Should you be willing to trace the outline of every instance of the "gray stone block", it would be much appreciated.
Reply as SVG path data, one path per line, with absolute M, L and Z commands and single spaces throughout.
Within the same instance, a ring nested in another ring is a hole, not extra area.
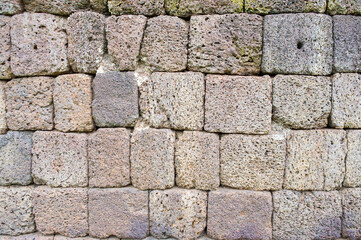
M 7 130 L 6 115 L 6 101 L 5 90 L 6 82 L 4 81 L 0 81 L 0 134 L 5 134 Z
M 31 233 L 29 234 L 22 235 L 16 236 L 9 236 L 3 235 L 5 236 L 0 236 L 0 239 L 3 240 L 54 240 L 54 236 L 52 235 L 48 236 L 42 235 L 38 233 Z
M 354 240 L 361 238 L 361 201 L 360 203 L 361 195 L 361 188 L 346 188 L 341 190 L 342 197 L 343 211 L 342 232 L 342 237 L 347 238 Z
M 23 5 L 21 0 L 2 0 L 0 3 L 0 14 L 8 15 L 12 15 L 21 13 L 23 10 Z
M 346 169 L 345 178 L 343 184 L 346 187 L 361 187 L 361 160 L 360 162 L 361 156 L 361 131 L 359 130 L 354 130 L 350 131 L 347 131 L 347 148 L 346 165 Z
M 332 15 L 341 14 L 348 14 L 361 15 L 361 2 L 358 0 L 328 0 L 328 4 L 327 13 Z
M 122 14 L 128 15 L 126 14 L 135 15 L 144 15 L 148 16 L 161 15 L 165 13 L 164 8 L 164 0 L 149 0 L 145 1 L 141 0 L 108 0 L 108 6 L 109 10 L 112 15 L 124 15 Z
M 249 13 L 261 14 L 288 13 L 304 13 L 309 12 L 324 13 L 326 9 L 327 5 L 327 1 L 325 0 L 301 1 L 285 0 L 245 0 L 245 11 Z
M 40 12 L 53 14 L 58 15 L 69 15 L 77 11 L 86 10 L 89 6 L 89 0 L 51 0 L 52 1 L 46 0 L 24 0 L 25 10 L 29 12 Z
M 5 16 L 1 16 L 0 14 L 0 79 L 10 79 L 12 78 L 12 74 L 10 66 L 11 46 L 10 29 L 10 25 L 11 17 Z M 1 11 L 1 2 L 0 4 L 0 13 Z

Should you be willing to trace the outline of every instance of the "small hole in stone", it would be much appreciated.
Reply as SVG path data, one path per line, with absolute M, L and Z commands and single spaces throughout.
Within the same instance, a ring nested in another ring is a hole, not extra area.
M 302 48 L 304 44 L 303 43 L 299 41 L 297 44 L 297 48 L 300 49 Z
M 33 49 L 37 50 L 38 48 L 36 44 L 34 44 Z

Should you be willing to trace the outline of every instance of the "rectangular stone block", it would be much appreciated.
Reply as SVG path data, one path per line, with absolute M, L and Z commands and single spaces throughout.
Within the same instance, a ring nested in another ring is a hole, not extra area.
M 273 202 L 274 206 L 273 217 L 273 239 L 297 239 L 301 240 L 318 239 L 336 239 L 341 237 L 341 222 L 342 212 L 341 197 L 338 191 L 324 192 L 320 191 L 308 192 L 300 192 L 285 190 L 281 191 L 277 191 L 273 193 Z
M 6 101 L 6 115 L 8 128 L 12 130 L 53 130 L 53 85 L 54 83 L 53 78 L 47 77 L 32 77 L 30 78 L 17 78 L 10 81 L 5 85 Z
M 339 130 L 312 130 L 308 131 L 291 131 L 287 144 L 287 153 L 284 188 L 295 190 L 324 190 L 328 191 L 338 189 L 342 187 L 342 183 L 345 175 L 345 161 L 347 144 L 346 141 L 346 132 Z
M 54 240 L 54 236 L 50 235 L 47 236 L 36 233 L 31 233 L 29 234 L 22 235 L 16 236 L 0 236 L 0 239 L 3 240 Z
M 209 192 L 208 206 L 207 235 L 212 238 L 217 239 L 237 240 L 238 239 L 259 239 L 261 240 L 272 239 L 272 196 L 270 192 L 252 191 L 244 191 L 228 189 L 221 189 Z
M 149 0 L 145 1 L 141 0 L 108 0 L 108 6 L 109 10 L 112 15 L 128 15 L 126 14 L 135 15 L 144 15 L 148 16 L 161 15 L 165 13 L 164 8 L 164 0 Z
M 61 75 L 55 79 L 54 88 L 54 102 L 55 120 L 54 118 L 55 125 L 55 129 L 65 132 L 75 131 L 82 132 L 92 131 L 94 127 L 93 125 L 91 105 L 92 103 L 92 90 L 91 86 L 92 78 L 90 75 L 80 74 Z
M 89 187 L 122 187 L 130 184 L 130 131 L 124 128 L 114 129 L 99 128 L 96 132 L 91 134 L 89 138 L 88 152 L 89 160 Z
M 345 188 L 341 190 L 342 198 L 343 212 L 342 231 L 342 235 L 344 238 L 355 239 L 361 239 L 361 201 L 360 203 L 361 195 L 361 188 Z
M 90 6 L 93 11 L 101 13 L 107 13 L 108 11 L 108 6 L 107 8 L 108 2 L 108 0 L 90 0 Z
M 12 15 L 21 13 L 23 10 L 23 5 L 21 0 L 2 0 L 0 3 L 0 14 L 8 15 Z
M 53 240 L 102 240 L 98 238 L 87 237 L 71 238 L 59 235 L 55 235 Z M 120 239 L 113 237 L 109 237 L 111 238 L 105 238 L 108 240 L 118 240 Z M 37 240 L 36 238 L 35 240 Z M 41 238 L 40 240 L 42 240 Z
M 189 26 L 187 22 L 181 18 L 170 16 L 159 16 L 148 20 L 143 39 L 140 54 L 140 59 L 142 63 L 148 66 L 153 71 L 165 71 L 172 72 L 185 70 L 187 66 L 187 61 L 188 31 Z
M 354 130 L 352 131 L 347 131 L 347 148 L 346 165 L 346 169 L 345 178 L 343 184 L 344 186 L 349 187 L 361 187 L 361 135 L 361 131 L 359 130 Z
M 131 142 L 131 177 L 132 185 L 137 188 L 142 190 L 153 189 L 164 189 L 174 187 L 174 177 L 175 173 L 174 166 L 174 153 L 175 133 L 168 129 L 150 129 L 135 129 L 132 135 Z
M 6 82 L 4 81 L 0 81 L 0 134 L 5 134 L 7 130 L 6 115 L 6 101 L 5 90 Z
M 89 0 L 51 0 L 52 1 L 46 0 L 23 0 L 25 5 L 25 10 L 29 12 L 40 12 L 53 14 L 58 15 L 69 15 L 77 11 L 86 10 L 89 6 Z
M 204 122 L 204 109 L 203 111 L 205 90 L 203 74 L 190 72 L 174 73 L 159 73 L 154 73 L 144 82 L 140 86 L 140 109 L 142 117 L 152 126 L 158 128 L 162 127 L 167 128 L 171 128 L 179 130 L 202 130 Z
M 208 75 L 206 79 L 205 114 L 205 123 L 204 130 L 211 132 L 234 133 L 263 134 L 268 133 L 271 129 L 272 107 L 271 97 L 272 89 L 272 79 L 268 76 L 258 77 L 254 76 L 246 77 L 236 76 Z
M 138 103 L 138 87 L 136 78 L 134 72 L 109 72 L 105 73 L 98 73 L 94 79 L 93 84 L 93 91 L 94 95 L 92 105 L 93 118 L 97 127 L 130 127 L 134 126 L 139 116 Z
M 11 47 L 10 30 L 10 24 L 11 18 L 7 16 L 2 16 L 0 15 L 0 79 L 10 79 L 12 78 L 12 74 L 10 66 Z M 0 12 L 1 14 L 1 4 L 0 2 Z
M 14 75 L 19 76 L 53 75 L 61 74 L 69 71 L 69 68 L 67 56 L 67 35 L 65 30 L 66 26 L 66 19 L 61 17 L 43 13 L 23 13 L 15 16 L 11 18 L 11 41 L 12 45 L 11 50 L 11 68 Z
M 56 132 L 36 131 L 33 136 L 32 163 L 32 175 L 36 184 L 45 184 L 54 187 L 85 187 L 88 183 L 88 173 L 87 150 L 87 134 L 65 133 Z
M 328 4 L 327 13 L 332 15 L 343 14 L 349 14 L 360 15 L 361 13 L 361 2 L 358 0 L 328 0 Z
M 261 14 L 288 13 L 304 13 L 309 12 L 324 13 L 326 10 L 327 4 L 327 0 L 317 0 L 313 1 L 303 0 L 299 1 L 287 0 L 245 0 L 245 11 L 249 13 Z
M 206 226 L 207 204 L 207 193 L 202 191 L 173 188 L 168 190 L 160 191 L 151 191 L 149 196 L 150 220 L 150 231 L 151 235 L 157 238 L 164 238 L 173 237 L 177 239 L 196 239 L 204 230 Z
M 272 74 L 293 74 L 316 75 L 329 75 L 332 71 L 333 52 L 332 23 L 332 18 L 327 15 L 311 13 L 300 13 L 296 14 L 287 14 L 271 15 L 265 16 L 264 23 L 264 28 L 262 66 L 262 72 Z
M 45 235 L 55 234 L 57 233 L 69 237 L 77 237 L 86 236 L 88 233 L 88 190 L 84 188 L 60 188 L 38 187 L 34 190 L 33 200 L 34 204 L 34 211 L 36 226 L 38 231 Z
M 195 71 L 199 71 L 207 73 L 219 73 L 245 75 L 257 75 L 260 71 L 262 51 L 262 24 L 263 20 L 261 16 L 257 15 L 243 14 L 229 14 L 225 15 L 216 15 L 192 16 L 190 22 L 190 35 L 189 52 L 188 69 Z
M 141 239 L 147 236 L 149 232 L 148 201 L 148 192 L 139 190 L 131 187 L 116 189 L 89 189 L 89 234 L 94 237 L 105 238 L 113 235 L 120 238 L 128 238 Z

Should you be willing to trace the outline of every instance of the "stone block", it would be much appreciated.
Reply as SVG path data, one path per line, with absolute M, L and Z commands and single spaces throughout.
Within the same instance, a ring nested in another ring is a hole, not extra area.
M 15 236 L 0 236 L 0 239 L 3 240 L 54 240 L 54 236 L 50 235 L 47 236 L 39 234 L 40 233 L 32 233 L 23 235 Z
M 11 18 L 7 16 L 1 16 L 0 14 L 0 79 L 10 79 L 12 78 L 12 74 L 10 66 L 11 47 L 10 28 L 10 24 Z M 0 4 L 0 13 L 1 11 L 1 2 Z
M 326 15 L 311 13 L 300 13 L 296 14 L 287 14 L 271 15 L 265 16 L 264 23 L 264 29 L 262 67 L 262 72 L 272 74 L 293 74 L 316 75 L 329 75 L 332 71 L 333 53 L 332 22 L 332 18 Z
M 281 124 L 294 129 L 306 129 L 323 128 L 327 127 L 328 120 L 331 110 L 331 99 L 332 85 L 330 77 L 326 77 L 287 75 L 277 75 L 273 80 L 273 120 Z
M 69 66 L 67 56 L 67 35 L 65 30 L 66 26 L 66 19 L 61 17 L 43 13 L 23 13 L 15 16 L 11 18 L 11 41 L 12 45 L 11 50 L 11 68 L 14 75 L 19 76 L 53 75 L 61 74 L 69 71 Z
M 88 173 L 87 150 L 87 134 L 66 133 L 54 132 L 39 131 L 34 133 L 33 139 L 32 160 L 32 172 L 35 184 L 45 184 L 54 187 L 85 187 L 88 183 Z
M 261 14 L 288 13 L 306 13 L 310 12 L 323 13 L 326 11 L 327 4 L 326 0 L 304 1 L 304 0 L 296 2 L 292 0 L 245 0 L 245 11 L 249 13 Z
M 252 191 L 244 191 L 228 189 L 220 189 L 218 190 L 209 192 L 208 205 L 207 235 L 212 238 L 217 239 L 225 239 L 229 240 L 244 239 L 272 239 L 272 196 L 270 192 Z
M 343 212 L 342 231 L 342 235 L 344 238 L 355 239 L 361 239 L 361 201 L 360 203 L 361 195 L 361 188 L 344 188 L 341 192 L 342 196 Z
M 141 0 L 108 0 L 108 6 L 109 10 L 112 15 L 144 15 L 148 16 L 161 15 L 165 13 L 164 8 L 164 0 L 149 0 L 145 1 Z
M 53 14 L 58 15 L 69 15 L 77 11 L 86 10 L 89 6 L 89 0 L 51 0 L 52 1 L 46 0 L 24 0 L 25 10 L 29 12 L 40 12 Z
M 0 3 L 0 14 L 8 15 L 12 15 L 21 13 L 23 10 L 23 5 L 21 0 L 2 0 Z
M 341 222 L 342 212 L 341 197 L 338 191 L 324 192 L 320 191 L 310 192 L 301 192 L 285 190 L 273 192 L 273 202 L 274 206 L 273 217 L 273 239 L 297 239 L 301 240 L 318 239 L 335 239 L 341 237 Z
M 0 134 L 5 134 L 7 130 L 6 115 L 6 101 L 5 90 L 6 82 L 4 81 L 0 81 Z
M 107 13 L 108 9 L 107 5 L 108 0 L 90 0 L 90 6 L 93 11 L 101 13 Z
M 188 23 L 180 18 L 169 16 L 161 16 L 152 18 L 147 21 L 147 26 L 145 30 L 140 53 L 140 58 L 141 62 L 150 67 L 152 71 L 165 71 L 172 72 L 185 70 L 187 65 L 188 27 Z
M 208 75 L 206 79 L 205 114 L 205 123 L 204 130 L 212 132 L 235 133 L 262 134 L 268 133 L 271 129 L 272 109 L 271 95 L 272 91 L 272 79 L 268 76 L 259 77 L 253 76 L 248 77 L 236 76 Z
M 80 74 L 61 75 L 55 79 L 54 90 L 54 94 L 55 128 L 60 131 L 66 132 L 73 131 L 83 132 L 92 131 L 94 127 L 93 124 L 91 107 L 92 101 L 92 90 L 91 86 L 92 78 L 90 75 Z
M 131 187 L 118 189 L 115 188 L 111 189 L 89 189 L 89 234 L 94 237 L 105 238 L 113 235 L 120 238 L 130 238 L 141 239 L 147 236 L 149 232 L 148 203 L 148 192 L 139 190 Z
M 55 234 L 57 233 L 69 237 L 77 237 L 86 236 L 88 233 L 88 190 L 84 188 L 60 188 L 38 187 L 34 190 L 33 200 L 34 204 L 34 211 L 36 226 L 38 231 L 45 235 Z
M 248 14 L 228 14 L 226 15 L 216 15 L 192 16 L 190 22 L 190 33 L 189 54 L 188 69 L 195 71 L 199 71 L 207 73 L 219 73 L 245 75 L 257 75 L 260 71 L 262 52 L 262 24 L 263 20 L 261 16 Z
M 327 13 L 332 15 L 343 14 L 350 14 L 361 15 L 361 2 L 358 0 L 328 0 L 328 4 Z
M 6 98 L 6 115 L 8 128 L 12 130 L 53 130 L 53 78 L 47 77 L 32 77 L 30 78 L 16 78 L 7 83 L 5 88 Z
M 349 187 L 361 187 L 361 160 L 360 162 L 361 156 L 361 131 L 359 130 L 354 130 L 352 131 L 347 131 L 347 148 L 346 165 L 346 169 L 345 178 L 343 184 L 344 186 Z
M 59 235 L 55 235 L 53 240 L 102 240 L 98 238 L 87 237 L 71 238 Z M 109 237 L 111 238 L 106 238 L 106 240 L 119 240 L 118 238 L 114 237 Z M 36 238 L 35 240 L 37 240 Z
M 162 127 L 167 128 L 171 128 L 181 130 L 185 129 L 190 130 L 202 130 L 204 122 L 204 109 L 203 111 L 205 90 L 203 74 L 190 72 L 174 73 L 162 73 L 158 72 L 151 75 L 152 76 L 140 85 L 140 109 L 142 117 L 152 126 L 158 128 Z
M 101 127 L 130 127 L 134 126 L 139 116 L 138 103 L 138 90 L 137 81 L 134 72 L 108 72 L 106 73 L 98 73 L 94 79 L 93 84 L 93 91 L 94 95 L 92 105 L 93 116 L 96 126 Z
M 160 191 L 159 190 L 150 192 L 149 209 L 150 207 L 150 231 L 151 235 L 157 238 L 164 238 L 173 237 L 177 239 L 196 239 L 204 230 L 206 226 L 207 204 L 207 193 L 202 191 L 173 188 L 168 190 Z
M 131 180 L 133 186 L 142 190 L 153 189 L 162 189 L 174 187 L 174 179 L 175 175 L 174 164 L 174 151 L 175 133 L 168 129 L 135 129 L 131 139 Z

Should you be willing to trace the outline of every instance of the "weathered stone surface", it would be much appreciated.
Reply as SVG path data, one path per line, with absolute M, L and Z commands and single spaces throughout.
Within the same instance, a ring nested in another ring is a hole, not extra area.
M 0 81 L 0 134 L 5 134 L 7 130 L 6 115 L 6 101 L 5 90 L 6 82 L 4 81 Z
M 0 14 L 0 79 L 10 79 L 12 78 L 12 74 L 10 66 L 11 45 L 10 32 L 10 24 L 11 18 L 7 16 L 1 16 Z M 1 2 L 0 4 L 0 13 L 1 11 Z
M 59 235 L 55 235 L 53 240 L 102 240 L 98 238 L 87 237 L 71 238 Z M 109 240 L 120 240 L 120 239 L 115 237 L 112 237 L 108 238 L 105 239 Z M 37 240 L 36 238 L 35 240 Z M 42 240 L 41 238 L 40 240 Z
M 44 184 L 55 187 L 73 187 L 78 186 L 82 187 L 87 186 L 88 182 L 87 144 L 87 137 L 85 134 L 67 133 L 53 132 L 39 131 L 34 133 L 33 139 L 32 162 L 32 172 L 35 184 Z
M 151 235 L 160 238 L 173 237 L 177 239 L 196 239 L 203 231 L 206 225 L 207 203 L 207 193 L 202 191 L 173 188 L 168 190 L 160 191 L 152 191 L 150 194 L 149 209 L 150 207 L 150 231 Z
M 45 236 L 38 233 L 32 233 L 23 235 L 15 236 L 9 236 L 3 235 L 5 236 L 0 236 L 0 239 L 3 240 L 54 240 L 54 236 L 50 235 Z
M 343 184 L 344 186 L 349 187 L 361 187 L 361 160 L 360 162 L 361 156 L 361 131 L 359 130 L 354 130 L 352 131 L 348 131 L 347 134 L 347 147 L 348 149 L 346 159 L 346 171 L 345 178 Z M 360 230 L 360 235 L 361 233 L 361 228 Z
M 208 75 L 206 79 L 205 114 L 205 123 L 204 130 L 212 132 L 235 133 L 243 133 L 262 134 L 267 133 L 271 130 L 272 107 L 271 99 L 272 85 L 272 81 L 269 76 L 259 77 L 224 76 L 220 75 Z
M 183 130 L 181 129 L 194 130 L 202 130 L 204 122 L 204 112 L 203 108 L 204 104 L 204 98 L 205 90 L 203 73 L 183 72 L 181 73 L 153 73 L 151 77 L 146 80 L 140 87 L 140 109 L 142 117 L 152 126 L 157 128 L 162 127 Z
M 101 13 L 107 13 L 108 7 L 107 9 L 107 4 L 108 0 L 90 0 L 90 5 L 93 11 Z
M 27 185 L 32 182 L 31 171 L 31 161 L 32 139 L 32 132 L 20 132 L 10 131 L 4 135 L 0 135 L 0 185 Z
M 93 91 L 94 95 L 92 105 L 93 116 L 96 126 L 101 127 L 129 127 L 134 126 L 139 116 L 138 103 L 138 90 L 137 81 L 133 72 L 108 72 L 106 73 L 98 73 L 94 79 L 93 84 Z
M 274 212 L 273 215 L 273 239 L 298 239 L 302 240 L 315 239 L 333 239 L 341 237 L 341 222 L 342 212 L 341 197 L 338 191 L 324 192 L 320 191 L 310 192 L 300 192 L 285 190 L 281 191 L 277 191 L 273 193 Z
M 227 189 L 221 189 L 209 192 L 208 207 L 207 235 L 215 239 L 226 239 L 230 240 L 243 239 L 272 239 L 272 226 L 271 222 L 272 212 L 272 197 L 270 192 L 243 191 Z
M 21 0 L 2 0 L 0 3 L 0 14 L 8 15 L 12 15 L 20 13 L 23 11 L 23 7 L 22 2 Z
M 89 187 L 121 187 L 130 184 L 130 132 L 126 129 L 121 128 L 119 129 L 110 129 L 100 128 L 94 133 L 90 135 L 89 140 L 88 152 L 89 160 Z
M 133 186 L 142 190 L 151 189 L 164 189 L 173 187 L 174 183 L 174 151 L 175 133 L 168 129 L 135 129 L 132 136 L 131 143 L 131 178 Z
M 277 75 L 273 80 L 273 120 L 286 126 L 295 129 L 304 129 L 323 128 L 327 127 L 328 120 L 331 110 L 331 80 L 329 77 L 325 77 L 286 75 Z
M 66 19 L 61 17 L 43 13 L 25 13 L 11 17 L 11 41 L 12 45 L 11 50 L 11 68 L 14 75 L 19 76 L 52 75 L 57 75 L 69 71 L 69 67 L 67 57 L 67 35 L 65 31 L 66 25 Z
M 334 72 L 361 72 L 361 16 L 343 16 L 339 15 L 333 17 L 334 35 L 334 57 L 333 68 Z M 360 2 L 360 15 L 361 13 L 361 0 Z
M 7 83 L 5 88 L 6 98 L 6 115 L 8 128 L 12 130 L 53 130 L 53 78 L 47 77 L 32 77 L 30 78 L 17 78 Z
M 287 142 L 287 153 L 284 188 L 296 190 L 333 190 L 341 187 L 345 174 L 345 161 L 347 144 L 346 141 L 346 132 L 341 130 L 312 130 L 308 131 L 292 131 Z
M 88 190 L 84 188 L 60 188 L 38 187 L 34 191 L 33 201 L 34 203 L 34 211 L 37 230 L 46 235 L 58 233 L 68 237 L 78 237 L 88 235 Z
M 55 129 L 65 132 L 74 131 L 84 132 L 93 130 L 93 125 L 91 108 L 92 100 L 92 93 L 91 84 L 92 78 L 90 75 L 80 74 L 61 75 L 55 79 L 54 93 Z
M 317 0 L 313 1 L 303 0 L 298 1 L 288 0 L 245 0 L 245 11 L 249 13 L 261 14 L 278 13 L 304 13 L 308 12 L 325 13 L 327 4 L 326 0 Z
M 332 23 L 332 18 L 326 15 L 311 13 L 301 13 L 297 14 L 287 14 L 271 15 L 265 16 L 264 23 L 264 28 L 262 68 L 262 72 L 273 74 L 293 74 L 316 75 L 329 75 L 332 71 L 333 52 Z
M 69 15 L 73 13 L 74 12 L 87 9 L 89 6 L 89 0 L 51 0 L 52 1 L 46 0 L 24 0 L 25 8 L 26 11 L 31 12 L 38 12 L 49 13 L 59 15 Z
M 106 19 L 106 36 L 108 44 L 108 50 L 109 54 L 113 56 L 116 60 L 118 66 L 120 70 L 135 70 L 137 63 L 140 51 L 141 42 L 143 37 L 143 32 L 145 28 L 146 24 L 147 18 L 143 16 L 125 15 L 127 16 L 118 16 L 120 17 L 112 16 Z
M 129 187 L 130 188 L 112 189 L 89 189 L 89 233 L 91 236 L 103 238 L 113 235 L 122 238 L 133 238 L 140 239 L 146 237 L 149 231 L 148 206 L 148 192 Z
M 330 15 L 343 14 L 350 14 L 361 15 L 361 2 L 358 0 L 328 0 L 328 6 L 327 13 L 332 14 Z
M 140 0 L 108 0 L 108 7 L 111 14 L 116 15 L 130 14 L 131 15 L 144 15 L 149 16 L 160 15 L 164 14 L 164 0 L 146 0 L 148 1 Z
M 333 85 L 332 92 L 332 109 L 331 113 L 330 122 L 332 127 L 341 128 L 361 128 L 361 104 L 359 104 L 361 101 L 361 74 L 351 73 L 345 74 L 335 74 L 332 78 Z
M 361 201 L 360 203 L 361 196 L 361 188 L 348 189 L 346 188 L 341 191 L 342 197 L 343 211 L 342 234 L 343 237 L 353 239 L 361 239 Z
M 188 26 L 187 22 L 177 17 L 167 16 L 160 16 L 158 17 L 152 18 L 147 21 L 147 26 L 145 30 L 140 54 L 140 58 L 143 63 L 149 66 L 154 71 L 181 71 L 186 69 L 187 64 Z
M 188 69 L 195 71 L 199 71 L 209 73 L 219 73 L 249 75 L 258 74 L 260 71 L 262 51 L 262 17 L 257 15 L 243 14 L 230 14 L 226 15 L 191 16 L 190 24 L 190 36 Z

